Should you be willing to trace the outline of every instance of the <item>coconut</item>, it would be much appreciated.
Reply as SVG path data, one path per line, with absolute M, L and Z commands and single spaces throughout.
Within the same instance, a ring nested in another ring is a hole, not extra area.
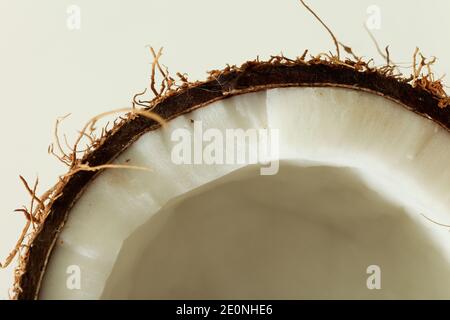
M 15 299 L 77 299 L 156 298 L 160 299 L 399 298 L 450 298 L 450 241 L 446 223 L 450 220 L 450 168 L 447 163 L 450 155 L 450 116 L 449 99 L 440 80 L 435 80 L 428 61 L 415 50 L 412 77 L 402 77 L 388 58 L 385 67 L 376 67 L 356 56 L 349 47 L 341 45 L 350 57 L 341 58 L 338 41 L 333 36 L 338 54 L 320 54 L 307 59 L 307 52 L 293 60 L 277 55 L 266 61 L 255 60 L 211 72 L 204 82 L 190 82 L 180 73 L 180 86 L 159 64 L 160 51 L 154 55 L 150 88 L 156 96 L 152 101 L 140 100 L 141 94 L 134 96 L 133 108 L 113 111 L 127 112 L 97 139 L 92 139 L 90 130 L 105 113 L 88 122 L 70 153 L 65 153 L 57 142 L 58 158 L 69 166 L 69 170 L 53 188 L 40 197 L 36 195 L 37 181 L 33 187 L 23 180 L 32 198 L 30 208 L 21 210 L 28 220 L 18 246 L 24 245 L 14 287 Z M 78 144 L 87 135 L 92 141 L 80 158 Z M 163 77 L 161 88 L 156 87 L 155 74 L 158 70 Z M 34 227 L 28 242 L 24 240 L 30 226 Z

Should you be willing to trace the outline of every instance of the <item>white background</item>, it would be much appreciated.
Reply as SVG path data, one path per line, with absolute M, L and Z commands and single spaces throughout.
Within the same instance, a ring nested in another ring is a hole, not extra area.
M 0 0 L 0 106 L 2 113 L 0 132 L 1 145 L 0 260 L 4 260 L 13 246 L 25 221 L 23 216 L 12 211 L 30 201 L 18 178 L 20 173 L 31 182 L 39 175 L 41 192 L 55 183 L 58 175 L 65 173 L 65 167 L 47 153 L 47 147 L 52 142 L 54 121 L 59 116 L 72 113 L 61 129 L 71 140 L 88 119 L 100 112 L 130 106 L 131 95 L 147 87 L 151 57 L 146 46 L 165 47 L 161 62 L 174 72 L 178 71 L 187 72 L 191 79 L 203 79 L 207 70 L 223 67 L 226 63 L 239 64 L 258 55 L 263 59 L 280 52 L 289 57 L 300 56 L 307 47 L 314 53 L 335 50 L 330 37 L 317 21 L 295 0 L 190 0 L 128 0 L 71 0 Z M 381 11 L 380 29 L 372 31 L 382 47 L 389 44 L 392 59 L 397 62 L 411 62 L 414 49 L 418 45 L 426 55 L 435 55 L 440 58 L 435 69 L 439 77 L 450 70 L 449 22 L 450 2 L 445 0 L 428 1 L 346 0 L 341 1 L 309 0 L 309 3 L 333 30 L 340 41 L 352 47 L 356 53 L 382 61 L 363 26 L 371 15 L 367 9 L 374 5 Z M 81 11 L 81 29 L 71 31 L 67 26 L 69 5 L 77 5 Z M 0 271 L 0 298 L 7 298 L 12 279 L 12 267 Z

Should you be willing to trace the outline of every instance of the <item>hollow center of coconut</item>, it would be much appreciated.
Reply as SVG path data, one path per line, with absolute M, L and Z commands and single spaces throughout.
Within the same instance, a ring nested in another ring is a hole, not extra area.
M 128 169 L 108 169 L 99 174 L 75 204 L 53 250 L 42 284 L 40 297 L 46 299 L 59 298 L 159 298 L 163 299 L 356 298 L 450 298 L 450 236 L 448 229 L 430 221 L 425 216 L 442 223 L 450 223 L 450 165 L 450 134 L 435 123 L 406 109 L 397 103 L 371 93 L 340 88 L 279 88 L 241 95 L 209 104 L 172 120 L 166 128 L 145 133 L 116 159 L 114 163 L 148 167 L 151 172 Z M 270 144 L 269 156 L 261 163 L 251 163 L 251 155 L 259 154 L 264 145 Z

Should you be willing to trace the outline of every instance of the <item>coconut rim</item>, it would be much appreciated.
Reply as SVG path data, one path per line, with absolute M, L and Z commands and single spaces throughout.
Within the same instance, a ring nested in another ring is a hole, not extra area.
M 186 81 L 183 85 L 175 90 L 168 90 L 163 94 L 158 95 L 145 110 L 149 110 L 167 121 L 217 101 L 238 95 L 275 88 L 292 87 L 331 87 L 357 90 L 381 96 L 393 101 L 407 109 L 435 122 L 450 132 L 450 108 L 441 107 L 442 97 L 409 79 L 392 74 L 392 69 L 370 68 L 364 62 L 362 70 L 353 60 L 343 62 L 316 58 L 306 62 L 303 57 L 295 60 L 277 56 L 264 62 L 258 60 L 245 62 L 241 67 L 229 67 L 211 72 L 207 81 L 191 83 Z M 22 300 L 38 299 L 42 281 L 55 244 L 73 206 L 88 186 L 102 170 L 86 171 L 81 170 L 69 175 L 58 183 L 42 223 L 30 235 L 30 239 L 22 244 L 28 249 L 19 257 L 19 264 L 16 270 L 12 298 Z M 83 156 L 79 163 L 91 166 L 101 166 L 111 162 L 141 136 L 147 132 L 161 128 L 159 121 L 137 114 L 131 114 L 98 139 L 94 148 Z

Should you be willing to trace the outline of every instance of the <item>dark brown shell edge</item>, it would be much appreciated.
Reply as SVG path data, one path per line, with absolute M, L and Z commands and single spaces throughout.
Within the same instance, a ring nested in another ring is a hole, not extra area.
M 215 101 L 241 94 L 274 88 L 307 86 L 312 87 L 341 87 L 370 92 L 397 102 L 404 107 L 435 122 L 450 132 L 450 108 L 438 108 L 438 98 L 431 93 L 419 87 L 414 88 L 409 84 L 396 78 L 387 76 L 375 71 L 367 71 L 361 72 L 345 66 L 327 63 L 307 64 L 303 63 L 293 64 L 279 64 L 255 63 L 245 68 L 224 73 L 215 78 L 187 87 L 159 100 L 152 110 L 163 118 L 169 120 Z M 89 171 L 80 171 L 71 176 L 63 188 L 61 195 L 55 200 L 45 221 L 34 236 L 34 240 L 23 259 L 23 272 L 18 281 L 20 290 L 15 297 L 20 300 L 38 299 L 42 280 L 56 240 L 68 217 L 70 210 L 83 191 L 98 173 Z M 137 116 L 124 122 L 109 135 L 98 148 L 89 153 L 82 161 L 93 167 L 111 162 L 131 144 L 146 132 L 160 128 L 160 124 L 144 116 Z

